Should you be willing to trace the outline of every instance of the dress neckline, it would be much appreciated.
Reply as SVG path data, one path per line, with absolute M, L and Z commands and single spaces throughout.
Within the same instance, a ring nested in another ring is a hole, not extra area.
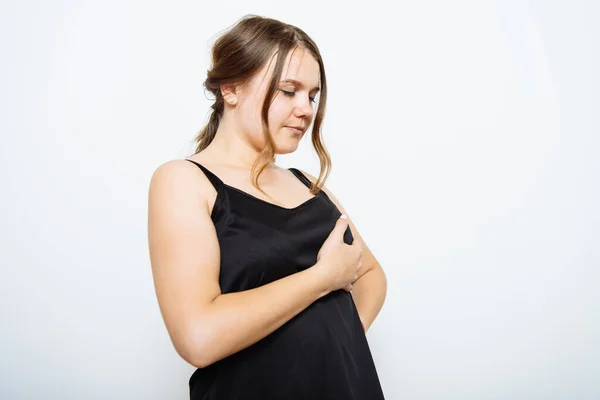
M 237 188 L 224 183 L 223 182 L 223 186 L 227 188 L 243 195 L 251 199 L 253 199 L 268 205 L 287 211 L 293 211 L 299 209 L 304 206 L 316 200 L 318 195 L 314 195 L 310 198 L 298 205 L 294 207 L 290 208 L 284 207 L 257 197 L 249 193 Z
M 236 187 L 229 185 L 224 182 L 215 174 L 203 165 L 193 160 L 185 158 L 189 161 L 199 166 L 203 168 L 202 169 L 207 171 L 215 177 L 224 188 L 231 190 L 253 200 L 284 211 L 295 211 L 313 202 L 319 197 L 320 191 L 317 194 L 298 205 L 291 208 L 284 207 L 279 205 L 260 198 L 253 195 Z M 286 168 L 289 170 L 306 186 L 308 187 L 306 183 L 300 178 L 294 170 L 294 168 Z M 217 198 L 220 191 L 219 191 L 217 187 Z

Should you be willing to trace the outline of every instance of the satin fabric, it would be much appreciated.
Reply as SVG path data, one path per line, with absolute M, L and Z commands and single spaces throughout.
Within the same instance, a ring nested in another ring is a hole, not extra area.
M 384 398 L 370 349 L 352 295 L 344 290 L 337 290 L 317 300 L 278 329 L 256 343 L 204 368 L 198 368 L 189 379 L 190 400 L 280 399 L 332 399 L 376 400 Z M 253 289 L 311 267 L 316 263 L 318 252 L 342 213 L 323 191 L 294 208 L 285 208 L 261 199 L 225 183 L 204 166 L 194 161 L 186 159 L 199 167 L 214 186 L 217 194 L 211 215 L 219 240 L 221 260 L 219 282 L 223 294 Z M 295 168 L 288 169 L 310 189 L 310 180 Z M 344 233 L 344 242 L 350 244 L 354 241 L 349 226 Z

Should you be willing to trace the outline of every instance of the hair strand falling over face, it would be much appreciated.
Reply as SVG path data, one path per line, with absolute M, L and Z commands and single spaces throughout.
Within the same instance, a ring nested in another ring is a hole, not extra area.
M 262 129 L 266 145 L 257 158 L 251 170 L 252 184 L 259 190 L 264 193 L 258 185 L 258 176 L 270 162 L 274 161 L 275 153 L 275 145 L 268 128 L 268 116 L 270 107 L 279 85 L 285 60 L 284 56 L 297 49 L 304 49 L 318 62 L 320 71 L 320 92 L 318 105 L 311 134 L 312 143 L 320 162 L 320 171 L 317 180 L 310 190 L 314 196 L 321 189 L 331 170 L 331 158 L 322 141 L 320 130 L 325 112 L 327 89 L 323 60 L 314 41 L 301 29 L 274 19 L 253 15 L 246 15 L 216 40 L 212 48 L 212 63 L 203 86 L 214 95 L 214 102 L 211 107 L 212 111 L 207 123 L 195 138 L 197 153 L 205 149 L 211 143 L 215 136 L 224 113 L 224 100 L 220 86 L 230 84 L 244 86 L 269 62 L 276 56 L 276 62 L 261 110 Z

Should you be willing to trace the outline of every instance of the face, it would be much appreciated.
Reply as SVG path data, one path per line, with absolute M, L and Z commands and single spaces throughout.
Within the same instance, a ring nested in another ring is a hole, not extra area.
M 277 154 L 285 154 L 295 151 L 300 141 L 313 119 L 316 105 L 315 98 L 319 90 L 319 80 L 320 72 L 319 65 L 308 51 L 301 49 L 296 49 L 287 56 L 283 67 L 281 79 L 269 111 L 268 120 L 269 129 L 274 142 Z M 259 151 L 265 146 L 262 132 L 261 109 L 264 99 L 273 71 L 276 60 L 273 58 L 252 80 L 249 85 L 241 93 L 235 112 L 240 132 L 244 132 L 245 139 Z M 300 130 L 291 128 L 300 126 Z

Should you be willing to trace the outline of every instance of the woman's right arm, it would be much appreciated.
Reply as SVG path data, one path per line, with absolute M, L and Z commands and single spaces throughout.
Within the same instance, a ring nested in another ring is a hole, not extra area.
M 220 262 L 220 249 L 214 225 L 210 217 L 207 193 L 213 188 L 205 175 L 191 164 L 183 160 L 175 160 L 166 163 L 157 168 L 151 179 L 148 202 L 148 236 L 151 265 L 155 288 L 160 310 L 170 337 L 178 354 L 189 363 L 200 369 L 254 344 L 280 327 L 315 301 L 331 291 L 322 272 L 323 268 L 310 268 L 254 289 L 222 295 L 219 284 Z

